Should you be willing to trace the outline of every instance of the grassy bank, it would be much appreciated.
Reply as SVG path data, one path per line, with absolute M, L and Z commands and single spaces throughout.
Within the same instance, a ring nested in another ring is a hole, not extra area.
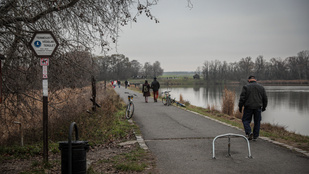
M 309 136 L 302 136 L 302 135 L 287 131 L 284 127 L 276 125 L 272 125 L 268 123 L 262 123 L 261 126 L 260 132 L 260 136 L 268 137 L 272 140 L 280 142 L 306 151 L 309 152 Z M 185 107 L 188 110 L 193 111 L 198 113 L 209 117 L 223 122 L 239 128 L 243 130 L 243 125 L 241 119 L 237 116 L 231 116 L 218 111 L 211 108 L 205 108 L 189 105 Z
M 113 171 L 118 173 L 135 172 L 140 172 L 145 170 L 145 168 L 150 168 L 154 165 L 153 160 L 143 160 L 146 159 L 152 159 L 150 152 L 140 149 L 137 143 L 127 146 L 119 146 L 118 143 L 126 141 L 135 140 L 134 132 L 139 132 L 137 127 L 133 124 L 129 123 L 124 117 L 125 110 L 124 103 L 111 87 L 105 93 L 109 95 L 104 97 L 99 101 L 102 108 L 97 108 L 96 112 L 90 114 L 86 112 L 78 113 L 71 121 L 75 121 L 78 127 L 79 140 L 89 141 L 90 149 L 86 156 L 92 159 L 92 164 L 87 173 L 105 173 L 105 170 Z M 42 142 L 38 141 L 27 143 L 22 147 L 18 145 L 0 145 L 0 171 L 7 173 L 20 173 L 24 174 L 37 173 L 61 173 L 61 161 L 58 141 L 67 141 L 70 122 L 59 122 L 58 129 L 54 129 L 53 136 L 49 138 L 49 163 L 44 163 L 42 159 Z M 104 165 L 99 163 L 99 160 L 104 161 Z M 108 166 L 108 168 L 103 168 L 103 166 Z M 126 154 L 130 155 L 127 159 Z

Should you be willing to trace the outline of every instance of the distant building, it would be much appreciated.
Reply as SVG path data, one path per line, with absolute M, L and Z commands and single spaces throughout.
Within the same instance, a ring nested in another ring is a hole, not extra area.
M 195 79 L 200 79 L 200 75 L 196 74 L 192 77 Z

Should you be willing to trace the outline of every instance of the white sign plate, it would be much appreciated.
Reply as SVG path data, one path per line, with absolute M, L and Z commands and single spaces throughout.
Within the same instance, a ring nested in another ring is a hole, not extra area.
M 49 80 L 45 79 L 43 81 L 43 96 L 46 96 L 47 98 L 48 94 L 48 81 Z
M 37 56 L 46 57 L 52 56 L 52 55 L 58 46 L 58 42 L 57 41 L 51 32 L 36 32 L 30 42 L 31 47 Z
M 43 74 L 42 72 L 43 76 L 43 79 L 45 79 L 49 77 L 47 76 L 48 74 L 47 68 L 48 70 L 47 66 L 42 66 L 42 68 Z

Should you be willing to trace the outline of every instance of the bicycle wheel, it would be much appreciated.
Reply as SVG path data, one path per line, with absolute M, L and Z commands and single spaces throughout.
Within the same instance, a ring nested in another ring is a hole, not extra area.
M 169 97 L 165 100 L 167 101 L 167 106 L 170 106 L 171 104 L 171 99 Z
M 162 103 L 165 105 L 167 105 L 167 102 L 166 97 L 163 97 L 162 99 Z
M 134 111 L 134 106 L 133 102 L 131 102 L 127 105 L 126 114 L 126 118 L 128 119 L 132 118 Z

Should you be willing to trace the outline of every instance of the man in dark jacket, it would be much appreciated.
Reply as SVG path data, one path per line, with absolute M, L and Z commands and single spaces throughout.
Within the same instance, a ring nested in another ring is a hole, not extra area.
M 249 84 L 243 86 L 239 101 L 239 112 L 242 112 L 242 108 L 244 105 L 244 111 L 242 119 L 246 135 L 248 135 L 248 139 L 251 140 L 256 140 L 259 136 L 260 126 L 261 116 L 261 112 L 265 111 L 267 106 L 268 101 L 267 97 L 266 92 L 263 86 L 257 83 L 256 80 L 255 76 L 249 76 L 248 80 Z M 252 115 L 254 115 L 254 122 L 253 132 L 252 134 L 250 124 L 252 120 Z
M 156 76 L 155 78 L 154 76 L 154 80 L 151 84 L 151 87 L 153 91 L 154 101 L 155 102 L 157 102 L 158 95 L 158 91 L 160 87 L 159 81 L 158 83 Z

